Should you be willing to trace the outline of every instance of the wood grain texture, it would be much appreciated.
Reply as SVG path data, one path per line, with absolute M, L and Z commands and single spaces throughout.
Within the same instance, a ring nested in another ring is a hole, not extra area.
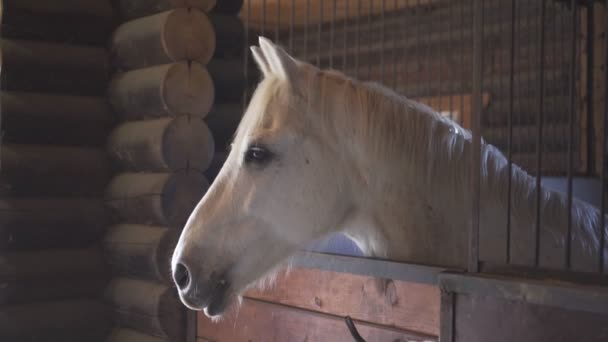
M 48 2 L 29 0 L 3 0 L 0 9 L 1 23 L 0 30 L 3 37 L 9 38 L 52 41 L 79 44 L 104 45 L 110 35 L 115 23 L 113 12 L 109 1 L 87 0 L 81 1 L 63 0 Z
M 123 173 L 114 177 L 107 189 L 106 202 L 112 212 L 113 218 L 116 222 L 165 226 L 173 228 L 181 228 L 198 202 L 201 200 L 209 185 L 204 176 L 196 171 L 181 171 L 173 173 Z
M 30 198 L 28 199 L 6 199 L 0 200 L 0 248 L 6 250 L 44 249 L 48 248 L 71 247 L 86 245 L 100 238 L 106 228 L 107 216 L 103 201 L 99 199 L 79 198 L 66 199 L 62 198 Z
M 535 305 L 489 297 L 476 297 L 459 294 L 456 299 L 455 316 L 455 342 L 479 342 L 494 341 L 498 342 L 517 341 L 525 342 L 548 341 L 562 342 L 571 341 L 599 342 L 608 340 L 608 317 L 596 314 L 566 310 L 551 307 Z
M 113 64 L 118 68 L 128 70 L 187 60 L 195 61 L 203 65 L 207 64 L 214 54 L 216 45 L 216 34 L 212 25 L 206 14 L 198 9 L 179 8 L 127 22 L 118 27 L 112 36 L 111 47 L 111 53 Z
M 104 342 L 169 342 L 169 340 L 162 338 L 145 334 L 135 330 L 122 328 L 116 328 L 112 332 Z
M 0 108 L 2 115 L 3 142 L 38 144 L 53 144 L 99 146 L 104 143 L 114 123 L 114 116 L 105 98 L 101 97 L 55 95 L 40 93 L 18 92 L 10 92 L 2 91 L 0 95 Z
M 205 12 L 209 12 L 216 6 L 217 0 L 118 0 L 116 1 L 119 12 L 124 21 L 130 20 L 143 17 L 157 14 L 169 10 L 182 7 L 187 8 L 194 8 Z
M 119 73 L 114 76 L 110 84 L 108 94 L 110 103 L 121 119 L 127 121 L 189 114 L 203 117 L 209 112 L 215 97 L 215 88 L 211 77 L 205 67 L 198 63 L 181 62 L 161 65 Z
M 11 39 L 1 39 L 0 44 L 0 51 L 2 59 L 1 89 L 12 91 L 23 91 L 80 95 L 101 95 L 105 93 L 109 76 L 109 58 L 105 49 L 97 47 L 74 46 L 63 44 Z
M 98 300 L 68 300 L 64 301 L 53 301 L 0 307 L 0 341 L 30 341 L 65 342 L 100 341 L 111 331 L 111 309 Z
M 101 196 L 110 177 L 109 161 L 104 151 L 98 148 L 13 144 L 4 144 L 1 148 L 2 173 L 0 175 L 0 194 L 7 196 L 73 196 L 78 197 Z
M 105 299 L 112 304 L 118 325 L 124 327 L 131 328 L 156 337 L 167 338 L 173 341 L 184 341 L 186 328 L 185 319 L 185 307 L 181 304 L 175 288 L 148 281 L 124 278 L 114 278 L 106 290 Z
M 132 171 L 163 171 L 191 169 L 203 172 L 208 168 L 212 160 L 215 148 L 214 137 L 204 121 L 199 116 L 187 116 L 183 115 L 173 118 L 165 118 L 135 121 L 125 123 L 115 128 L 108 139 L 108 152 L 120 169 Z
M 100 248 L 82 248 L 78 249 L 8 252 L 4 252 L 0 262 L 0 305 L 6 305 L 20 303 L 28 303 L 51 300 L 85 298 L 96 298 L 100 296 L 109 278 L 109 274 Z
M 249 299 L 245 299 L 242 307 L 232 317 L 215 324 L 199 313 L 198 329 L 200 342 L 204 341 L 229 342 L 296 341 L 317 341 L 352 342 L 353 338 L 341 317 L 300 310 L 284 306 Z M 363 338 L 369 341 L 397 341 L 426 342 L 436 341 L 436 338 L 423 336 L 384 326 L 373 325 L 362 322 L 356 322 L 356 326 Z
M 127 224 L 120 224 L 109 227 L 107 233 L 103 239 L 104 255 L 114 274 L 160 281 L 168 284 L 172 284 L 170 265 L 171 257 L 179 236 L 179 230 L 172 230 L 162 227 Z
M 349 315 L 355 319 L 422 333 L 437 336 L 439 331 L 439 307 L 440 300 L 439 289 L 434 286 L 396 281 L 391 281 L 383 295 L 376 288 L 376 278 L 348 274 L 301 268 L 292 270 L 288 275 L 279 276 L 274 288 L 264 291 L 255 290 L 248 292 L 245 296 L 262 300 L 340 316 Z

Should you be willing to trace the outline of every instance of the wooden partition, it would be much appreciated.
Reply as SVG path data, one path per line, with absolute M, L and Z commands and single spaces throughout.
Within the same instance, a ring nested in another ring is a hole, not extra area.
M 105 299 L 113 308 L 115 328 L 106 341 L 161 341 L 182 342 L 194 337 L 193 313 L 180 302 L 170 271 L 170 262 L 174 247 L 188 216 L 203 196 L 226 155 L 221 152 L 235 130 L 242 112 L 242 97 L 245 84 L 242 58 L 244 33 L 242 24 L 235 14 L 241 8 L 238 1 L 193 0 L 189 1 L 165 0 L 140 1 L 134 0 L 118 0 L 116 4 L 122 19 L 110 39 L 110 56 L 113 73 L 108 88 L 108 102 L 117 115 L 119 123 L 109 134 L 106 147 L 112 161 L 115 172 L 105 191 L 105 198 L 112 221 L 103 240 L 105 255 L 112 268 L 113 279 L 105 291 Z
M 105 0 L 70 1 L 66 0 L 42 1 L 2 0 L 0 8 L 0 51 L 2 63 L 0 75 L 0 105 L 2 136 L 0 144 L 0 308 L 0 341 L 102 341 L 109 332 L 111 324 L 111 312 L 100 299 L 110 277 L 99 243 L 109 219 L 103 202 L 104 190 L 111 177 L 110 164 L 103 145 L 114 123 L 114 116 L 104 97 L 109 78 L 109 57 L 105 45 L 115 23 L 111 3 Z

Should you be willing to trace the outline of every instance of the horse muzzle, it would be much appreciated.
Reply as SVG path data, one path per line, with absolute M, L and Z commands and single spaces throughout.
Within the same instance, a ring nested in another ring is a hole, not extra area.
M 199 272 L 183 262 L 177 262 L 173 269 L 173 278 L 178 290 L 180 298 L 184 305 L 193 310 L 200 311 L 204 310 L 208 316 L 214 316 L 221 315 L 226 306 L 229 293 L 230 285 L 228 278 L 213 271 L 207 279 L 200 279 Z

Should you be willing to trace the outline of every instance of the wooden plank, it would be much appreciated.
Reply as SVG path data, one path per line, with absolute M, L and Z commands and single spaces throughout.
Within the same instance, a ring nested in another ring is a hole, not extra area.
M 203 315 L 199 314 L 198 324 L 199 342 L 209 340 L 219 342 L 228 341 L 232 342 L 293 341 L 317 341 L 352 342 L 353 339 L 342 317 L 327 315 L 251 299 L 244 299 L 243 306 L 229 318 L 214 323 Z M 359 321 L 354 321 L 360 334 L 368 341 L 409 341 L 424 342 L 436 341 L 436 337 L 419 335 L 385 326 L 371 324 Z
M 1 37 L 9 38 L 65 42 L 80 44 L 104 45 L 111 33 L 115 23 L 113 12 L 109 1 L 89 0 L 78 1 L 70 0 L 61 0 L 52 2 L 29 0 L 3 0 L 0 7 L 1 25 Z
M 37 249 L 83 246 L 96 240 L 101 237 L 108 222 L 106 212 L 103 201 L 99 199 L 81 198 L 56 198 L 21 199 L 10 199 L 0 200 L 0 249 Z
M 131 329 L 119 328 L 112 331 L 112 332 L 104 342 L 170 342 L 166 339 L 162 338 L 145 334 Z
M 98 47 L 73 46 L 65 44 L 10 39 L 1 39 L 0 44 L 2 70 L 0 83 L 3 90 L 54 93 L 77 95 L 101 95 L 105 93 L 109 76 L 109 58 L 105 49 Z
M 137 171 L 164 171 L 189 169 L 204 172 L 209 166 L 213 157 L 215 145 L 212 133 L 201 118 L 182 115 L 174 118 L 165 118 L 135 121 L 125 123 L 115 128 L 108 139 L 108 150 L 111 157 L 122 170 Z
M 152 281 L 124 278 L 117 278 L 112 280 L 106 291 L 105 297 L 107 301 L 113 305 L 118 325 L 144 332 L 149 335 L 165 338 L 174 341 L 183 341 L 185 337 L 186 325 L 186 309 L 180 301 L 174 288 L 159 284 Z
M 1 153 L 0 158 L 2 169 L 0 176 L 0 194 L 7 196 L 72 196 L 76 197 L 99 196 L 103 194 L 106 185 L 110 178 L 110 167 L 105 151 L 99 148 L 13 144 L 3 144 L 0 149 Z
M 295 268 L 287 275 L 281 275 L 272 289 L 265 291 L 253 290 L 247 293 L 247 297 L 268 301 L 320 312 L 342 316 L 350 315 L 354 319 L 390 326 L 405 330 L 418 332 L 429 335 L 437 336 L 439 332 L 439 290 L 436 286 L 399 281 L 390 281 L 384 293 L 379 293 L 376 287 L 377 278 L 343 273 L 332 272 L 301 268 Z
M 113 64 L 120 68 L 128 70 L 187 60 L 195 61 L 203 65 L 207 64 L 214 54 L 216 45 L 216 35 L 209 19 L 205 13 L 197 9 L 179 8 L 127 22 L 118 27 L 112 36 L 111 49 Z
M 110 309 L 99 300 L 66 300 L 6 306 L 0 308 L 0 341 L 31 341 L 64 342 L 100 341 L 110 332 L 112 319 Z
M 157 14 L 169 10 L 182 7 L 189 8 L 194 8 L 205 12 L 209 12 L 216 6 L 217 2 L 216 0 L 116 0 L 116 5 L 124 21 L 135 19 Z
M 456 314 L 455 318 L 456 336 L 455 342 L 505 342 L 570 341 L 603 342 L 608 340 L 608 316 L 584 312 L 566 310 L 550 307 L 509 301 L 499 298 L 482 296 L 458 295 L 456 302 Z
M 215 89 L 212 78 L 206 68 L 198 63 L 180 62 L 149 67 L 115 74 L 109 86 L 109 102 L 124 121 L 183 115 L 188 114 L 203 117 L 208 113 L 214 101 Z
M 117 220 L 126 223 L 166 226 L 173 228 L 181 228 L 198 202 L 201 200 L 209 185 L 204 176 L 197 172 L 182 171 L 172 173 L 125 173 L 117 175 L 110 183 L 107 189 L 106 202 Z
M 114 123 L 114 116 L 104 97 L 52 95 L 41 93 L 17 92 L 10 92 L 2 91 L 0 95 L 0 109 L 2 113 L 2 120 L 3 142 L 38 144 L 90 145 L 100 146 L 104 144 Z
M 172 230 L 162 227 L 126 224 L 120 224 L 109 227 L 103 243 L 106 259 L 115 274 L 134 277 L 157 280 L 168 284 L 172 284 L 170 264 L 173 251 L 179 237 L 179 230 Z

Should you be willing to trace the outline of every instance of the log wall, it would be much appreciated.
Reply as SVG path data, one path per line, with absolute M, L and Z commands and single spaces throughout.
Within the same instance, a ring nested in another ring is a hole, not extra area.
M 105 300 L 114 309 L 115 328 L 105 341 L 164 341 L 181 342 L 195 337 L 187 325 L 188 311 L 179 299 L 171 278 L 170 261 L 175 245 L 190 213 L 203 196 L 225 159 L 223 151 L 240 120 L 245 80 L 242 60 L 244 27 L 236 15 L 240 8 L 240 1 L 190 0 L 117 0 L 116 5 L 122 20 L 110 38 L 111 66 L 113 72 L 108 87 L 108 102 L 118 117 L 118 125 L 110 132 L 106 146 L 115 172 L 105 190 L 105 202 L 110 212 L 110 222 L 103 240 L 103 249 L 112 271 L 113 280 L 105 290 Z
M 63 0 L 45 1 L 23 0 L 3 0 L 0 5 L 0 52 L 2 63 L 0 74 L 0 105 L 2 136 L 0 147 L 0 290 L 0 341 L 103 341 L 111 330 L 111 310 L 100 300 L 110 279 L 107 263 L 98 244 L 107 226 L 109 216 L 103 201 L 105 188 L 110 179 L 112 169 L 103 146 L 116 119 L 105 97 L 110 73 L 109 55 L 105 47 L 115 24 L 115 16 L 109 0 Z

